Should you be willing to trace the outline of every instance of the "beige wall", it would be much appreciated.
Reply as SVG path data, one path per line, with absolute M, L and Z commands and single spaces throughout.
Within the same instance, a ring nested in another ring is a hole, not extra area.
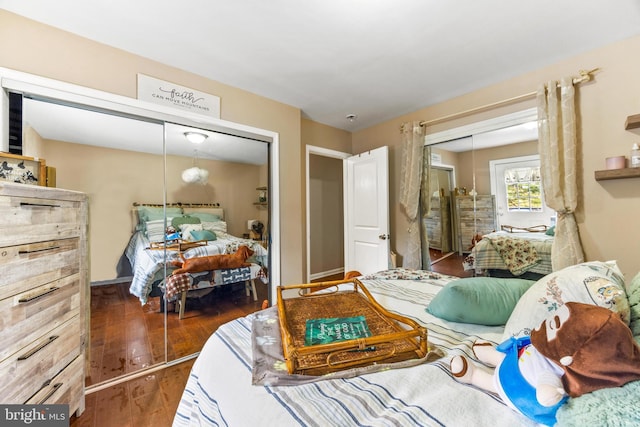
M 283 283 L 300 283 L 303 276 L 303 193 L 301 135 L 301 114 L 299 109 L 193 74 L 76 36 L 71 34 L 27 19 L 0 9 L 0 66 L 134 98 L 136 97 L 136 75 L 141 73 L 216 95 L 221 98 L 221 118 L 227 120 L 277 132 L 280 139 L 280 165 L 281 259 Z
M 344 231 L 343 220 L 344 216 L 343 195 L 343 169 L 342 160 L 338 159 L 315 155 L 310 155 L 310 181 L 309 185 L 312 196 L 310 202 L 310 270 L 310 274 L 330 273 L 334 270 L 344 268 Z
M 164 167 L 162 156 L 136 152 L 102 148 L 63 142 L 43 140 L 40 144 L 40 154 L 50 166 L 57 167 L 57 187 L 81 191 L 88 194 L 90 203 L 89 220 L 91 243 L 91 281 L 110 280 L 116 278 L 116 266 L 129 240 L 134 224 L 131 210 L 133 202 L 146 203 L 162 203 Z M 198 166 L 209 171 L 209 181 L 206 185 L 184 184 L 180 178 L 182 170 L 192 166 L 192 159 L 186 157 L 168 156 L 166 161 L 167 173 L 167 201 L 189 203 L 219 203 L 224 209 L 229 233 L 239 236 L 246 232 L 246 220 L 259 218 L 259 210 L 252 204 L 257 198 L 256 188 L 261 182 L 261 166 L 199 159 Z
M 581 85 L 578 90 L 580 140 L 579 160 L 580 172 L 578 179 L 581 200 L 576 214 L 587 261 L 615 259 L 628 279 L 640 271 L 640 227 L 637 222 L 640 209 L 640 182 L 639 178 L 596 182 L 593 172 L 604 168 L 606 157 L 629 154 L 632 144 L 640 141 L 639 134 L 623 130 L 627 116 L 640 113 L 640 56 L 633 54 L 640 51 L 640 36 L 630 39 L 565 60 L 555 64 L 460 97 L 414 112 L 353 134 L 353 153 L 359 152 L 385 145 L 390 147 L 391 222 L 392 246 L 401 256 L 406 250 L 406 222 L 398 206 L 399 175 L 401 156 L 399 148 L 401 123 L 412 120 L 431 120 L 535 91 L 541 82 L 577 74 L 579 70 L 600 67 L 594 81 Z M 433 132 L 535 106 L 534 100 L 437 125 L 429 131 Z

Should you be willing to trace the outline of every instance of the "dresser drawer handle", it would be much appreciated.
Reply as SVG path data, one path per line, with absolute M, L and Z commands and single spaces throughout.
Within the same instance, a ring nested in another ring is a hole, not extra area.
M 51 391 L 37 404 L 44 404 L 61 386 L 62 388 L 63 383 L 57 383 L 53 385 Z
M 49 208 L 60 208 L 61 206 L 62 205 L 53 204 L 39 203 L 35 203 L 21 202 L 20 205 L 22 207 L 27 207 L 27 208 L 31 207 L 36 208 L 40 207 Z
M 43 343 L 37 347 L 22 355 L 18 357 L 18 361 L 26 360 L 50 344 L 60 336 L 50 336 L 47 341 Z
M 21 250 L 18 252 L 20 255 L 27 254 L 31 254 L 35 253 L 48 251 L 53 250 L 60 249 L 60 246 L 51 246 L 53 247 L 48 247 L 39 249 L 29 250 Z
M 26 303 L 42 297 L 54 292 L 60 288 L 58 287 L 53 287 L 39 294 L 19 299 L 18 302 L 21 303 Z

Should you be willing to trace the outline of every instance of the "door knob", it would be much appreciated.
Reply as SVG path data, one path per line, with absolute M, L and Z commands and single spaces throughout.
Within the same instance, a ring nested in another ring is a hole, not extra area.
M 379 234 L 379 239 L 384 240 L 388 239 L 390 237 L 389 234 L 381 234 L 380 236 Z

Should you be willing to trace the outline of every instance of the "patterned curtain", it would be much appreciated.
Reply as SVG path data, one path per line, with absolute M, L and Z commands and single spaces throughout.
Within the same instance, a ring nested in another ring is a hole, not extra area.
M 422 269 L 422 254 L 419 209 L 420 211 L 420 192 L 423 170 L 423 161 L 424 129 L 418 121 L 402 124 L 402 166 L 399 201 L 408 220 L 408 236 L 407 247 L 402 266 L 409 269 Z
M 584 256 L 574 212 L 578 202 L 576 148 L 577 144 L 575 106 L 575 93 L 572 77 L 561 78 L 560 86 L 554 81 L 541 85 L 537 92 L 539 143 L 542 181 L 546 204 L 557 212 L 558 216 L 552 250 L 552 267 L 554 271 L 583 262 Z

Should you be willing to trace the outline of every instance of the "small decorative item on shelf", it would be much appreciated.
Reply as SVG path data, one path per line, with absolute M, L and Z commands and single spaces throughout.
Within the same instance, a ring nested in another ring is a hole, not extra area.
M 41 159 L 7 153 L 0 153 L 0 181 L 14 182 L 17 183 L 37 185 L 46 185 L 46 168 L 45 161 Z
M 632 147 L 630 158 L 630 164 L 629 166 L 633 168 L 640 168 L 640 148 L 637 143 L 634 143 Z
M 626 160 L 625 156 L 618 156 L 614 157 L 610 157 L 606 158 L 606 169 L 610 170 L 615 169 L 622 169 L 626 167 Z

